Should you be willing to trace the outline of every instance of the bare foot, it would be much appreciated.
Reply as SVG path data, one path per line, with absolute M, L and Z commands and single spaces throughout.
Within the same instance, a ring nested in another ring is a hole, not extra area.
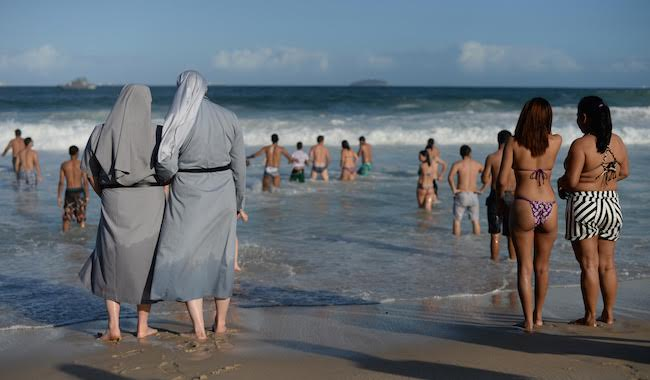
M 237 262 L 235 262 L 234 267 L 235 272 L 241 272 L 242 270 L 241 268 Z
M 542 327 L 544 324 L 542 320 L 541 319 L 534 322 L 534 327 Z
M 228 329 L 227 329 L 226 325 L 218 325 L 216 322 L 213 326 L 212 331 L 216 334 L 223 334 L 227 333 Z
M 531 323 L 527 323 L 524 321 L 521 322 L 514 325 L 514 326 L 518 327 L 524 330 L 524 332 L 529 333 L 533 333 L 534 331 L 533 324 Z
M 570 324 L 577 325 L 581 325 L 593 327 L 597 327 L 596 321 L 592 319 L 588 319 L 583 317 L 570 322 L 568 323 Z
M 614 324 L 615 320 L 615 319 L 606 312 L 603 311 L 603 312 L 599 318 L 598 317 L 597 321 L 610 325 Z
M 119 331 L 115 332 L 111 332 L 110 330 L 105 331 L 107 332 L 102 333 L 98 333 L 96 337 L 97 339 L 107 343 L 119 343 L 121 339 L 121 334 Z
M 202 342 L 207 340 L 207 336 L 204 331 L 202 334 L 198 334 L 194 332 L 190 332 L 186 333 L 181 333 L 180 335 L 183 337 L 188 338 Z
M 158 332 L 158 330 L 149 327 L 148 326 L 147 331 L 143 332 L 138 331 L 136 335 L 137 338 L 140 339 L 146 338 L 150 336 L 156 335 Z

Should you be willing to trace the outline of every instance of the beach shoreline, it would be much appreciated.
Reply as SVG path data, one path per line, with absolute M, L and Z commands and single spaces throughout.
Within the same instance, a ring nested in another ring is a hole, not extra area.
M 159 335 L 140 343 L 127 332 L 134 330 L 134 319 L 123 320 L 124 338 L 120 344 L 105 344 L 95 340 L 92 335 L 103 330 L 105 321 L 95 321 L 54 328 L 0 331 L 1 348 L 0 361 L 4 378 L 19 379 L 198 379 L 221 378 L 246 379 L 263 377 L 268 379 L 295 378 L 489 378 L 500 379 L 537 378 L 605 379 L 650 378 L 650 311 L 647 294 L 650 278 L 621 282 L 616 325 L 596 328 L 568 325 L 568 321 L 580 316 L 582 306 L 579 287 L 550 287 L 545 309 L 546 325 L 534 334 L 526 334 L 513 325 L 522 319 L 516 292 L 502 292 L 486 296 L 447 298 L 407 304 L 395 303 L 349 306 L 233 308 L 230 323 L 231 332 L 225 336 L 211 336 L 207 343 L 197 343 L 176 333 L 190 330 L 191 325 L 179 310 L 178 319 L 157 315 L 154 307 L 152 325 L 162 330 Z

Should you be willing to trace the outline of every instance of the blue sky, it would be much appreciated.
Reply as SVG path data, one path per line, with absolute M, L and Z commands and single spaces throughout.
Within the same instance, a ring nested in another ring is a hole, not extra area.
M 650 22 L 650 2 L 641 0 L 543 1 L 422 1 L 418 0 L 386 1 L 355 0 L 301 1 L 60 1 L 0 0 L 0 82 L 13 85 L 59 84 L 82 74 L 95 83 L 116 84 L 135 82 L 150 84 L 173 84 L 178 73 L 189 68 L 200 70 L 212 84 L 311 85 L 344 85 L 359 79 L 382 78 L 395 85 L 520 86 L 650 86 Z

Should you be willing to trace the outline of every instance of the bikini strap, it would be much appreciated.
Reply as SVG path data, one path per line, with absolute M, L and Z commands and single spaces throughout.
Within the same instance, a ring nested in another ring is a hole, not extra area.
M 532 179 L 536 180 L 538 184 L 538 186 L 541 186 L 545 181 L 547 177 L 546 173 L 545 173 L 544 169 L 538 168 L 539 169 L 532 170 L 531 174 L 529 178 Z

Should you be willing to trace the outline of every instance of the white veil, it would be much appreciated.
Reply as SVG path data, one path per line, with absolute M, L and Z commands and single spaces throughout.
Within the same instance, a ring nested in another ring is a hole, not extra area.
M 189 132 L 192 128 L 196 120 L 201 102 L 208 89 L 206 80 L 197 71 L 189 70 L 180 74 L 177 81 L 177 89 L 172 104 L 163 124 L 162 137 L 158 153 L 158 161 L 161 162 L 172 156 L 184 142 Z

